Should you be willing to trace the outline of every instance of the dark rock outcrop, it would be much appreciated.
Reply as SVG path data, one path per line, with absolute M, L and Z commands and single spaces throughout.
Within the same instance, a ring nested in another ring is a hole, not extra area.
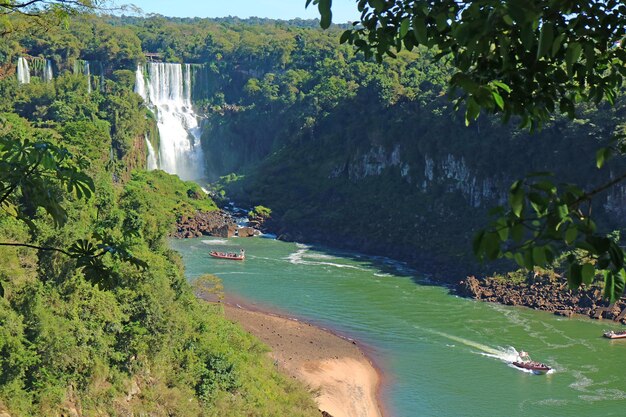
M 238 227 L 231 213 L 221 210 L 209 212 L 198 212 L 193 216 L 184 216 L 179 219 L 177 223 L 177 230 L 172 236 L 176 238 L 191 238 L 203 236 L 212 236 L 225 238 L 229 238 L 234 236 L 245 237 L 258 236 L 261 232 L 253 227 Z
M 502 279 L 490 278 L 479 279 L 473 276 L 469 276 L 458 284 L 456 290 L 459 295 L 484 301 L 512 305 L 524 306 L 538 310 L 552 312 L 557 315 L 569 317 L 575 314 L 585 315 L 597 319 L 606 318 L 626 324 L 626 299 L 621 299 L 611 305 L 603 298 L 601 289 L 595 286 L 586 289 L 574 290 L 568 290 L 567 283 L 560 279 L 555 279 L 537 275 L 523 282 L 513 282 Z
M 177 223 L 177 230 L 172 236 L 176 238 L 188 238 L 199 237 L 205 235 L 227 238 L 235 236 L 237 230 L 237 226 L 235 222 L 229 214 L 222 211 L 213 211 L 211 212 L 198 212 L 192 217 L 185 216 L 181 217 Z

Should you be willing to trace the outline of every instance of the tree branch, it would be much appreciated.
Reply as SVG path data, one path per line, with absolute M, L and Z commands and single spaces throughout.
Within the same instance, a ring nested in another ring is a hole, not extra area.
M 47 251 L 54 251 L 59 252 L 66 255 L 66 256 L 73 257 L 73 255 L 65 250 L 53 247 L 45 247 L 34 245 L 22 243 L 18 243 L 0 242 L 0 246 L 19 247 L 31 248 L 32 249 Z

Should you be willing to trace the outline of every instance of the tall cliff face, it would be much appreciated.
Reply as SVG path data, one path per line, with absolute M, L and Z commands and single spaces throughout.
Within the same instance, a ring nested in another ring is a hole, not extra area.
M 468 128 L 453 111 L 445 110 L 441 116 L 416 112 L 402 104 L 390 109 L 371 109 L 363 114 L 331 113 L 310 131 L 302 131 L 267 154 L 251 152 L 258 159 L 242 167 L 247 175 L 243 181 L 229 185 L 231 194 L 239 202 L 271 206 L 277 231 L 292 239 L 314 241 L 387 255 L 436 269 L 453 264 L 478 268 L 471 255 L 471 240 L 476 230 L 487 225 L 489 208 L 506 203 L 508 189 L 513 181 L 532 172 L 553 171 L 558 181 L 577 183 L 589 189 L 602 183 L 619 171 L 619 160 L 606 170 L 596 170 L 594 156 L 600 141 L 609 137 L 616 126 L 595 120 L 605 116 L 599 112 L 584 113 L 585 119 L 573 123 L 559 119 L 534 135 L 519 131 L 513 126 L 504 126 L 497 120 L 484 117 Z M 623 227 L 626 210 L 626 187 L 615 188 L 595 202 L 594 211 L 602 226 L 608 231 Z M 222 153 L 245 151 L 245 138 L 241 143 L 222 149 Z M 237 123 L 226 115 L 221 124 L 235 130 Z M 603 110 L 614 114 L 616 121 L 622 108 Z

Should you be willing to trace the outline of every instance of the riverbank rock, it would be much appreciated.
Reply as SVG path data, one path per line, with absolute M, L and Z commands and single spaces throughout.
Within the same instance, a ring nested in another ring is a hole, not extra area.
M 211 212 L 198 212 L 193 216 L 184 216 L 179 219 L 177 223 L 177 230 L 172 236 L 176 238 L 190 238 L 203 236 L 205 235 L 226 238 L 235 236 L 237 230 L 237 226 L 231 215 L 225 212 L 216 210 Z
M 253 227 L 238 227 L 232 214 L 226 211 L 218 210 L 210 212 L 198 212 L 193 216 L 184 216 L 179 219 L 177 223 L 177 230 L 173 233 L 172 237 L 177 238 L 191 238 L 203 236 L 211 236 L 225 238 L 229 238 L 234 236 L 245 237 L 259 236 L 261 232 Z
M 239 227 L 237 231 L 237 235 L 240 237 L 252 237 L 259 234 L 261 233 L 257 230 L 251 227 Z
M 517 305 L 554 313 L 559 316 L 570 317 L 575 314 L 584 315 L 597 319 L 609 319 L 626 324 L 626 299 L 622 299 L 611 305 L 602 296 L 602 291 L 599 287 L 594 286 L 573 291 L 568 288 L 565 278 L 557 275 L 553 277 L 543 276 L 535 273 L 528 275 L 526 280 L 513 282 L 502 278 L 477 278 L 471 275 L 457 284 L 456 291 L 458 295 L 483 301 L 492 302 L 508 305 Z

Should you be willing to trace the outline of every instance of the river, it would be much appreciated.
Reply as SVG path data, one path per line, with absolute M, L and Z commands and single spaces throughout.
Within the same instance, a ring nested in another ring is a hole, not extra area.
M 440 416 L 622 416 L 626 414 L 626 373 L 623 369 L 626 358 L 626 340 L 612 341 L 601 337 L 602 330 L 620 328 L 613 323 L 592 321 L 586 318 L 564 318 L 524 308 L 483 303 L 454 296 L 445 288 L 430 284 L 427 279 L 391 260 L 261 238 L 201 239 L 173 240 L 170 245 L 182 254 L 189 280 L 208 272 L 222 278 L 226 292 L 336 331 L 366 344 L 385 375 L 381 398 L 394 417 Z M 512 347 L 529 351 L 533 359 L 547 363 L 555 368 L 549 375 L 537 376 L 517 369 L 508 364 L 515 354 Z M 209 249 L 238 251 L 240 247 L 246 249 L 246 260 L 242 262 L 214 259 L 208 255 Z

